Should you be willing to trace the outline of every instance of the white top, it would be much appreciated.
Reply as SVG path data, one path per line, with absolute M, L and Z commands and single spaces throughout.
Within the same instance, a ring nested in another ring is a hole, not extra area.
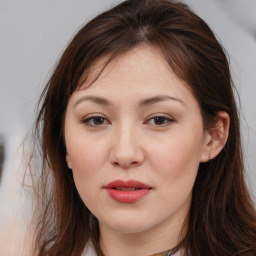
M 91 245 L 89 246 L 87 246 L 84 251 L 82 255 L 83 256 L 97 256 L 96 253 Z

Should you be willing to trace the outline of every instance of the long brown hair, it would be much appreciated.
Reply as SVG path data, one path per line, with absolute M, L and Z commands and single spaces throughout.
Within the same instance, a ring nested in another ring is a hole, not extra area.
M 243 158 L 241 148 L 240 130 L 238 113 L 233 93 L 234 89 L 230 73 L 228 60 L 223 49 L 206 23 L 196 15 L 184 4 L 166 0 L 128 0 L 99 15 L 88 23 L 77 33 L 64 52 L 40 98 L 40 107 L 35 126 L 35 130 L 40 146 L 43 161 L 39 180 L 38 203 L 37 227 L 35 251 L 38 256 L 81 255 L 88 242 L 93 244 L 98 255 L 103 255 L 99 245 L 99 229 L 97 220 L 90 212 L 79 196 L 75 186 L 72 174 L 67 168 L 65 158 L 66 150 L 64 141 L 63 126 L 67 104 L 72 93 L 77 90 L 86 77 L 95 61 L 103 57 L 107 57 L 106 65 L 114 58 L 141 44 L 147 44 L 159 48 L 162 52 L 164 57 L 176 75 L 190 87 L 199 103 L 204 122 L 205 129 L 211 129 L 215 122 L 215 117 L 220 110 L 228 113 L 230 117 L 230 126 L 229 137 L 225 146 L 216 158 L 206 163 L 200 164 L 197 177 L 194 186 L 191 207 L 187 218 L 188 226 L 188 233 L 180 245 L 185 248 L 186 255 L 209 256 L 239 255 L 248 256 L 256 255 L 256 216 L 252 201 L 245 185 Z

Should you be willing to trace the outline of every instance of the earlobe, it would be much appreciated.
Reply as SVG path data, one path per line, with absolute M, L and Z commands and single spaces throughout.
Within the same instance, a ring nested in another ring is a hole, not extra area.
M 66 154 L 66 162 L 69 169 L 72 169 L 72 167 L 68 154 Z
M 205 144 L 201 159 L 201 162 L 206 162 L 210 160 L 215 158 L 218 155 L 225 145 L 228 138 L 229 132 L 230 117 L 229 117 L 228 113 L 224 112 L 225 111 L 221 111 L 217 114 L 215 126 L 208 132 L 207 133 L 205 141 Z

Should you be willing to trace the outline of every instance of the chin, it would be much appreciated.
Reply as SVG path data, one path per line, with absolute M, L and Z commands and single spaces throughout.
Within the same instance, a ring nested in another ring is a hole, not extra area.
M 102 222 L 106 226 L 112 230 L 119 233 L 128 234 L 140 233 L 146 231 L 150 229 L 154 226 L 154 224 L 150 225 L 150 223 L 145 222 L 145 218 L 138 218 L 138 216 L 135 218 L 115 218 L 115 217 L 108 221 L 106 220 Z

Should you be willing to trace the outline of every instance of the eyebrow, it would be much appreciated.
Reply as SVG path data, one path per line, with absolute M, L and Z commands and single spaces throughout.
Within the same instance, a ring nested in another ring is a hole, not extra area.
M 156 103 L 164 101 L 168 101 L 170 100 L 178 102 L 185 106 L 187 106 L 186 105 L 181 99 L 174 97 L 166 95 L 159 95 L 157 96 L 156 96 L 140 100 L 138 104 L 140 108 L 141 107 L 144 107 L 155 104 Z M 104 98 L 97 96 L 92 96 L 88 95 L 90 96 L 84 96 L 79 99 L 75 102 L 74 107 L 75 107 L 79 104 L 84 101 L 91 101 L 97 104 L 105 106 L 113 106 L 115 105 L 108 100 Z
M 159 96 L 155 96 L 150 98 L 144 99 L 139 102 L 139 106 L 142 107 L 150 105 L 163 101 L 168 101 L 170 100 L 178 102 L 185 106 L 187 105 L 180 99 L 175 97 L 174 97 L 166 95 L 157 95 Z
M 97 104 L 105 106 L 113 106 L 113 104 L 108 100 L 104 98 L 96 96 L 84 96 L 79 99 L 78 99 L 74 105 L 75 108 L 78 104 L 79 104 L 84 101 L 91 101 Z

